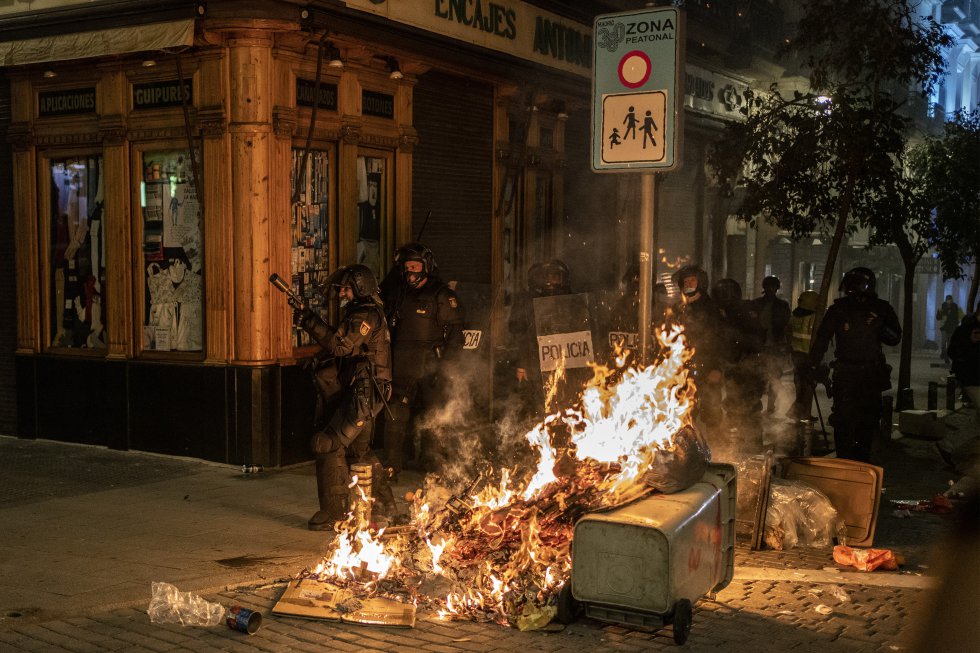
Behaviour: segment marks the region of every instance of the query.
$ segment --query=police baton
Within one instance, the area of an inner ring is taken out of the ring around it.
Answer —
[[[829,451],[829,446],[828,435],[825,427],[821,409],[817,397],[817,382],[810,378],[810,384],[813,391],[813,403],[815,404],[821,426],[821,430],[825,446]]]
[[[373,372],[369,369],[368,373],[371,380],[390,420],[395,422],[395,419],[382,389]]]

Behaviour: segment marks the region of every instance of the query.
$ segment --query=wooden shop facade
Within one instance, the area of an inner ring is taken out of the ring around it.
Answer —
[[[13,183],[0,200],[10,252],[7,323],[13,324],[16,435],[196,457],[233,464],[284,465],[308,459],[312,385],[298,362],[310,353],[309,344],[295,328],[285,298],[267,281],[274,272],[290,280],[294,290],[315,303],[317,282],[340,265],[363,261],[381,276],[390,268],[395,247],[419,237],[434,250],[443,278],[455,280],[485,341],[478,348],[489,376],[491,345],[502,329],[487,318],[509,288],[521,287],[527,263],[553,255],[569,175],[586,175],[592,26],[524,2],[262,0],[158,1],[151,10],[142,0],[47,0],[26,13],[15,5],[0,9],[0,127],[7,137],[2,164]],[[573,123],[580,164],[566,167],[566,132]],[[588,201],[575,210],[589,214]]]

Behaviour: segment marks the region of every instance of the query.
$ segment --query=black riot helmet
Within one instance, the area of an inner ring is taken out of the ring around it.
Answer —
[[[394,260],[401,273],[403,279],[409,286],[418,287],[426,278],[434,273],[436,266],[432,252],[429,248],[419,242],[410,242],[398,248],[395,253]],[[410,273],[405,271],[405,264],[410,261],[422,262],[422,271],[418,273]]]
[[[700,292],[704,293],[707,292],[708,281],[707,274],[700,266],[694,265],[689,265],[681,268],[672,275],[672,281],[681,293],[689,296]],[[695,277],[697,280],[697,288],[685,290],[684,279]]]
[[[366,266],[359,264],[353,264],[339,269],[330,276],[327,282],[330,290],[335,290],[345,286],[350,287],[356,300],[372,298],[379,292],[378,284],[374,273]]]
[[[736,280],[729,278],[724,278],[715,282],[712,287],[711,295],[715,300],[721,304],[730,304],[742,299],[742,290],[739,284]]]
[[[566,294],[570,292],[569,283],[569,270],[566,264],[562,261],[558,259],[553,259],[542,265],[539,273],[541,281],[540,295],[555,295]]]
[[[855,267],[844,274],[838,290],[844,293],[848,296],[874,296],[876,293],[876,279],[873,271],[865,267]]]

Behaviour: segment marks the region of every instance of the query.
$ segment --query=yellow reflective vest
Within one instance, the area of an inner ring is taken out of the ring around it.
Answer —
[[[791,336],[791,344],[793,351],[796,351],[805,353],[809,352],[815,317],[815,312],[809,312],[803,315],[797,315],[795,311],[790,320]]]

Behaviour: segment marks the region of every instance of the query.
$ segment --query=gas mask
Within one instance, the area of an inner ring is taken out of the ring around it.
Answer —
[[[426,276],[424,269],[424,264],[422,270],[409,270],[407,265],[404,265],[402,270],[403,278],[408,286],[417,289],[424,280]]]

